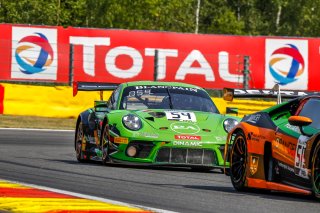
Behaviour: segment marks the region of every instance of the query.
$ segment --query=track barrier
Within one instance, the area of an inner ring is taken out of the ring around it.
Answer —
[[[79,91],[77,96],[73,97],[73,88],[69,86],[42,86],[26,85],[3,83],[5,84],[0,84],[0,113],[11,115],[17,115],[36,116],[45,117],[68,118],[73,118],[77,117],[79,113],[93,106],[94,101],[100,99],[100,92],[93,92]],[[240,118],[244,115],[252,113],[274,105],[275,105],[275,102],[258,101],[250,100],[235,100],[232,102],[227,102],[220,98],[213,97],[213,99],[218,108],[221,113],[226,113],[226,107],[231,107],[238,108]],[[106,91],[103,98],[107,100],[111,94],[111,92]]]
[[[0,83],[0,114],[3,114],[4,104],[4,88]]]

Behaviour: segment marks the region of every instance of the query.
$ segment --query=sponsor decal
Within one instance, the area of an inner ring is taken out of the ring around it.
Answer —
[[[300,130],[298,126],[294,126],[288,123],[288,124],[285,125],[285,127],[291,130],[300,134],[301,134]]]
[[[294,173],[294,168],[291,167],[286,164],[282,163],[283,162],[278,162],[278,166],[293,173]]]
[[[294,170],[296,175],[306,179],[308,179],[308,169],[306,168],[305,161],[305,155],[306,145],[309,139],[310,138],[304,135],[300,135],[296,149],[295,158],[295,166]]]
[[[137,133],[136,134],[135,132],[134,137],[141,137],[154,138],[158,138],[159,136],[159,134],[155,133],[141,132]]]
[[[247,122],[256,123],[260,120],[261,115],[259,114],[253,114],[252,116],[251,114],[247,120]]]
[[[168,120],[172,120],[187,121],[195,122],[197,121],[196,118],[195,114],[192,112],[186,112],[170,111],[165,111],[166,116]]]
[[[175,135],[175,139],[180,140],[201,140],[201,136],[189,135]]]
[[[180,134],[195,134],[199,132],[200,130],[199,126],[195,124],[188,122],[175,122],[170,125],[171,130]]]
[[[217,136],[215,137],[217,141],[224,141],[225,142],[227,138],[226,136]]]
[[[153,95],[153,93],[151,93],[151,89],[146,89],[148,90],[142,90],[130,91],[128,95],[130,97],[139,97],[145,95]]]
[[[284,154],[293,161],[295,161],[294,160],[296,145],[295,143],[285,140],[284,139],[280,137],[276,137],[274,141],[272,142],[274,145],[275,150],[276,150],[281,153]],[[296,140],[295,138],[294,140]]]
[[[36,28],[18,27],[12,27],[12,60],[15,60],[15,64],[14,61],[11,66],[11,78],[16,79],[34,79],[53,80],[57,80],[57,30],[55,29]]]
[[[306,90],[308,86],[308,40],[278,39],[266,39],[266,61],[265,70],[266,68],[265,77],[266,80],[265,85],[266,88],[272,88],[276,82],[277,83],[283,86],[287,89],[301,89]]]
[[[128,138],[120,137],[114,137],[114,143],[124,144],[128,144]]]
[[[259,158],[258,156],[250,156],[250,160],[249,165],[250,174],[253,175],[257,172],[258,168]]]
[[[198,141],[173,141],[173,145],[176,146],[196,146],[200,147],[202,146],[202,142]]]
[[[259,95],[268,97],[273,95],[277,95],[279,91],[275,91],[271,89],[266,90],[252,89],[235,89],[234,91],[234,95],[241,97],[245,97],[247,96],[249,97],[255,95]],[[290,98],[291,97],[302,96],[312,94],[318,94],[318,92],[301,91],[291,90],[281,90],[280,93],[282,96]]]
[[[135,86],[136,90],[145,90],[150,89],[148,90],[153,89],[165,89],[169,88],[168,89],[188,91],[196,92],[199,90],[195,88],[183,87],[177,86],[161,85],[156,85],[152,86],[152,85],[150,86]]]
[[[261,135],[259,135],[253,132],[249,132],[247,136],[247,140],[249,140],[259,142],[261,140],[265,140],[266,138],[265,136]]]

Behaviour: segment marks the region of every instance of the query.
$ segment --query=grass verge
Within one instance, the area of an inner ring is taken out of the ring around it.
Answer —
[[[76,122],[76,118],[51,118],[43,117],[27,116],[5,115],[0,115],[0,128],[28,128],[49,129],[59,129],[74,130],[75,128]]]

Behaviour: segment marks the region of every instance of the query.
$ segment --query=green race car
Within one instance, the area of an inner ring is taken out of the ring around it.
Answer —
[[[81,162],[89,160],[102,161],[103,164],[112,163],[126,163],[173,166],[184,166],[203,169],[224,168],[223,155],[227,133],[238,123],[239,118],[233,116],[220,114],[213,101],[205,90],[197,86],[181,83],[165,82],[140,81],[136,82],[123,83],[114,88],[113,92],[108,101],[95,101],[94,107],[82,112],[77,119],[74,145],[76,153],[77,160]],[[76,83],[74,87],[75,93],[79,90],[111,90],[112,86],[100,83]]]

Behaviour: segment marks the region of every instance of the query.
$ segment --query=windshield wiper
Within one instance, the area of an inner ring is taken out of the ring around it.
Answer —
[[[170,109],[173,109],[173,105],[171,95],[168,87],[167,90],[168,94],[169,102]]]

